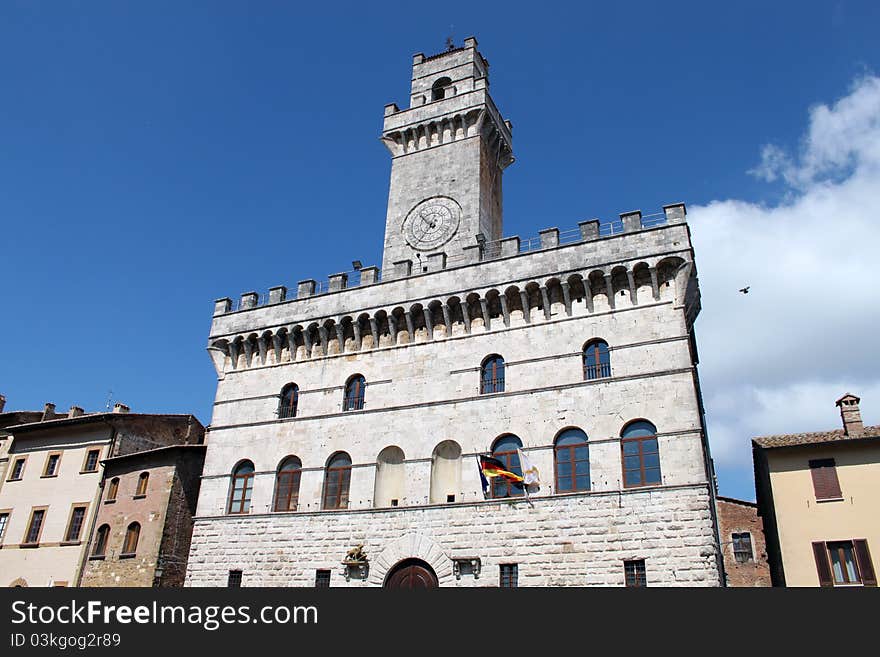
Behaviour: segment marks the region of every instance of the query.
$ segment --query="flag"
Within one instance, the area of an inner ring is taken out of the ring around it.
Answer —
[[[517,450],[520,461],[521,469],[523,473],[523,482],[527,485],[540,485],[539,474],[537,469],[529,460],[525,455],[522,450],[518,448]]]
[[[488,481],[483,473],[482,467],[479,456],[477,456],[478,466],[478,470],[480,477],[483,491],[484,495],[488,492],[489,485]]]
[[[480,455],[478,458],[480,467],[481,477],[501,477],[511,482],[519,483],[523,483],[523,477],[515,473],[508,470],[506,465],[499,460],[494,458]],[[486,481],[484,489],[489,485]]]

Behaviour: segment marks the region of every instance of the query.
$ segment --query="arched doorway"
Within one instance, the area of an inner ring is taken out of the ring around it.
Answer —
[[[395,565],[389,572],[385,580],[384,587],[391,589],[421,589],[438,587],[438,579],[430,565],[419,559],[406,559]]]

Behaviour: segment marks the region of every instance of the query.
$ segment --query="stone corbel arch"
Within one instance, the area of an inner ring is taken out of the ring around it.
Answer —
[[[390,569],[404,559],[415,558],[423,560],[431,566],[437,576],[439,586],[451,586],[454,581],[452,562],[439,545],[426,535],[411,533],[403,536],[389,543],[377,557],[371,561],[368,579],[370,585],[381,587]]]

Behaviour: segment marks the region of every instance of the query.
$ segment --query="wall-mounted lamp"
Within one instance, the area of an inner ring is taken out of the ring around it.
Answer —
[[[352,266],[355,271],[358,271],[363,268],[362,262],[359,260],[356,260],[352,261]]]

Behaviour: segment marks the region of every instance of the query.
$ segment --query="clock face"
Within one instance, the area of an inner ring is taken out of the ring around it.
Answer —
[[[447,197],[434,197],[423,201],[414,207],[407,216],[403,225],[403,232],[408,243],[414,248],[420,250],[433,250],[444,244],[454,235],[458,228],[461,213],[461,209],[457,202]]]

